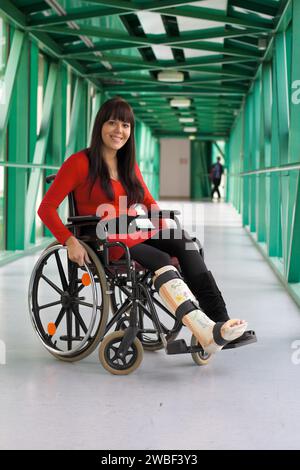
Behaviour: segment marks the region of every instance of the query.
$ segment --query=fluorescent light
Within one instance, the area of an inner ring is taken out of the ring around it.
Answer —
[[[191,140],[195,140],[196,138],[196,136],[194,135],[190,135],[189,138]]]
[[[183,130],[185,132],[197,132],[197,128],[195,127],[184,127]]]
[[[168,82],[180,82],[184,81],[184,76],[183,72],[169,71],[163,71],[158,73],[157,78],[159,81]]]
[[[191,103],[191,100],[189,99],[182,99],[178,98],[180,99],[173,99],[170,101],[170,105],[174,107],[189,107]]]
[[[261,50],[265,50],[267,47],[267,39],[265,38],[259,38],[258,41],[258,49]]]
[[[190,123],[194,122],[194,118],[189,118],[181,117],[183,118],[179,118],[179,122],[184,123]]]

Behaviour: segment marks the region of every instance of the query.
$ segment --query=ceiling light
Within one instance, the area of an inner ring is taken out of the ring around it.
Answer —
[[[143,101],[141,101],[138,103],[142,106],[145,106],[147,103]]]
[[[189,107],[191,103],[191,100],[189,99],[182,99],[178,98],[180,99],[173,99],[170,101],[170,105],[174,107]]]
[[[194,135],[190,135],[189,138],[191,140],[195,140],[196,138],[196,136]]]
[[[183,130],[185,132],[197,132],[197,128],[195,127],[184,127]]]
[[[180,82],[184,81],[184,76],[183,72],[171,71],[163,71],[158,73],[157,78],[159,81],[168,82]]]
[[[179,118],[179,122],[184,123],[190,123],[194,122],[194,118],[182,117],[183,118]]]
[[[258,49],[261,50],[265,50],[267,47],[267,39],[265,38],[259,38],[258,41]]]

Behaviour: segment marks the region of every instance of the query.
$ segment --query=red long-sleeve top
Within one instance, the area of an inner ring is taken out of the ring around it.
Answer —
[[[73,235],[63,223],[57,212],[57,208],[70,192],[74,192],[78,215],[98,215],[102,216],[103,212],[99,211],[99,206],[103,204],[108,204],[115,211],[116,217],[124,212],[120,196],[126,196],[125,190],[120,181],[111,179],[114,192],[114,200],[110,201],[98,182],[94,185],[89,198],[90,186],[88,179],[89,162],[87,156],[83,151],[79,151],[68,158],[63,164],[57,174],[49,189],[45,195],[38,209],[38,215],[54,236],[61,244],[65,244],[66,240]],[[154,224],[157,228],[147,231],[138,231],[128,234],[110,234],[107,241],[121,241],[129,247],[134,246],[155,235],[160,229],[158,225]],[[155,200],[152,196],[144,181],[139,168],[135,163],[135,172],[144,189],[144,199],[142,203],[148,209],[159,208]],[[111,260],[116,260],[120,258],[124,251],[121,247],[109,247],[109,256]],[[129,215],[136,214],[136,210],[125,210]],[[161,229],[166,225],[162,224]],[[111,218],[110,214],[107,218]]]

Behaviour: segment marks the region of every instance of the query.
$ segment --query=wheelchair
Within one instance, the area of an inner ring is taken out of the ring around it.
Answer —
[[[176,339],[183,326],[161,301],[152,283],[152,273],[147,269],[132,259],[128,247],[120,241],[108,242],[108,223],[96,216],[78,216],[74,194],[70,193],[68,197],[69,216],[66,226],[80,242],[87,252],[91,262],[80,267],[68,258],[66,247],[56,241],[52,243],[43,251],[35,265],[29,283],[28,299],[30,315],[33,327],[44,347],[56,358],[68,362],[78,361],[88,356],[99,346],[99,360],[106,370],[117,375],[129,374],[138,368],[142,361],[144,350],[155,351],[164,348],[167,354],[175,354],[190,353],[196,365],[206,365],[212,356],[205,352],[193,335],[189,347],[183,339]],[[169,211],[162,210],[143,215],[127,216],[128,228],[136,219],[153,217],[173,220],[180,229],[180,225],[177,216],[180,212],[175,210]],[[109,249],[113,246],[121,246],[124,251],[124,257],[116,261],[109,260]],[[171,263],[181,272],[178,259],[174,257]],[[203,247],[197,239],[193,239],[203,257]],[[46,176],[47,184],[54,180],[55,175]]]

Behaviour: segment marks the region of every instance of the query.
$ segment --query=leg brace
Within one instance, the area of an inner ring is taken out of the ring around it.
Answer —
[[[171,265],[167,265],[157,270],[153,279],[154,285],[160,296],[166,305],[173,314],[186,325],[197,339],[206,352],[213,353],[219,350],[230,341],[242,335],[247,327],[247,322],[235,326],[236,320],[230,320],[226,322],[214,322],[207,317],[207,315],[199,309],[199,305],[196,299],[180,275],[177,269]]]

